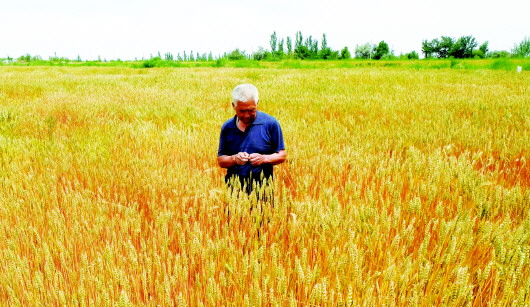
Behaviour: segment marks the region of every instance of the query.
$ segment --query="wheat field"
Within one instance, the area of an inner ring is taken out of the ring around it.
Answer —
[[[0,67],[0,304],[12,306],[508,306],[530,306],[530,80],[530,73],[485,70],[370,68],[342,69],[206,68],[149,69],[68,67]],[[254,83],[260,90],[260,109],[276,117],[282,126],[288,154],[287,162],[275,167],[275,208],[265,203],[260,213],[252,199],[231,195],[223,185],[224,170],[215,164],[221,124],[234,114],[230,106],[230,91],[239,83]]]

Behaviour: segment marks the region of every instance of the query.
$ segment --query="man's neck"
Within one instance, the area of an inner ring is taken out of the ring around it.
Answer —
[[[246,124],[239,120],[239,119],[236,115],[236,127],[240,130],[244,132],[248,126],[252,125],[250,124]]]

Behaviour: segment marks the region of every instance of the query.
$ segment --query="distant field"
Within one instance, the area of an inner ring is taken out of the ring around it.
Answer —
[[[223,58],[209,61],[183,61],[165,60],[157,57],[145,60],[131,61],[112,60],[108,61],[79,61],[58,59],[54,60],[19,60],[9,61],[0,59],[0,66],[49,66],[72,67],[98,67],[143,68],[189,68],[210,67],[239,68],[314,69],[359,68],[379,68],[414,69],[418,70],[429,69],[481,70],[495,70],[516,71],[519,66],[525,71],[530,71],[530,58],[499,58],[477,59],[429,59],[407,60],[369,60],[365,59],[331,60],[303,60],[295,59],[260,61],[243,59],[244,60],[231,61]]]
[[[141,69],[110,67],[0,67],[0,305],[189,306],[317,306],[446,305],[499,306],[530,305],[530,73],[511,70],[396,67],[319,68],[294,69],[279,66],[268,68],[163,68]],[[276,168],[275,209],[266,208],[261,216],[255,209],[249,214],[250,200],[231,197],[223,187],[224,171],[215,165],[220,124],[233,115],[229,94],[236,84],[251,82],[260,89],[260,109],[276,117],[282,124],[289,160]]]

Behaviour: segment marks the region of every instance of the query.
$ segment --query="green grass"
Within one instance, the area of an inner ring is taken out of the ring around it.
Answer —
[[[148,68],[175,67],[187,68],[198,67],[255,68],[301,69],[361,68],[381,67],[401,69],[405,68],[418,70],[423,69],[454,69],[475,70],[480,69],[495,70],[516,71],[517,66],[521,66],[525,72],[530,70],[530,59],[505,58],[493,59],[431,59],[409,60],[361,60],[357,59],[341,60],[302,60],[292,59],[269,61],[241,60],[237,61],[232,61],[225,59],[220,59],[213,61],[182,61],[166,60],[158,58],[147,59],[149,60],[135,61],[67,61],[39,60],[6,62],[0,61],[0,66],[64,66],[75,67],[84,66],[107,67]]]

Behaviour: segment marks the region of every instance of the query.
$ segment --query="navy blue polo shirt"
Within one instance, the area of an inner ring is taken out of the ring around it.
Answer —
[[[265,154],[273,154],[285,149],[282,131],[278,121],[274,117],[257,110],[256,118],[252,124],[246,127],[244,132],[237,128],[236,121],[236,116],[228,120],[222,125],[218,151],[218,156],[227,155],[231,156],[241,152]],[[273,165],[269,164],[264,164],[257,166],[252,166],[249,161],[246,165],[236,165],[227,169],[227,179],[235,175],[247,178],[251,177],[258,179],[262,174],[266,178],[272,176],[273,170]]]

